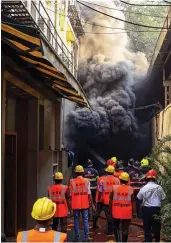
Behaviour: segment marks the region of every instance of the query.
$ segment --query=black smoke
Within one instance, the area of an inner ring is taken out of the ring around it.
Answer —
[[[136,103],[136,86],[133,91],[133,84],[135,84],[137,77],[129,64],[125,62],[120,62],[116,64],[107,63],[99,64],[94,60],[89,61],[88,65],[80,65],[80,81],[89,99],[92,106],[92,111],[87,108],[78,108],[70,112],[67,123],[68,123],[70,133],[68,139],[68,145],[70,149],[74,149],[81,152],[86,151],[88,147],[92,147],[105,159],[109,158],[114,155],[116,155],[121,158],[138,157],[145,155],[147,148],[147,139],[149,139],[150,131],[148,124],[141,125],[136,116],[134,110]],[[146,78],[141,76],[141,79]]]
[[[92,107],[92,111],[87,108],[76,108],[71,111],[67,118],[67,130],[66,139],[68,148],[78,153],[80,162],[84,163],[85,159],[89,157],[88,147],[91,147],[105,159],[108,159],[115,155],[117,158],[126,160],[132,157],[139,159],[148,155],[151,150],[152,143],[151,131],[152,119],[155,113],[153,109],[148,109],[141,111],[135,111],[134,107],[146,105],[157,101],[151,97],[151,94],[148,89],[150,87],[146,75],[148,64],[144,54],[140,53],[133,53],[129,51],[129,40],[126,34],[116,35],[98,35],[100,36],[85,35],[81,41],[81,61],[79,67],[79,80],[86,93]],[[83,10],[87,17],[87,21],[96,24],[107,25],[110,27],[125,27],[120,25],[121,23],[102,16],[94,16]],[[105,30],[96,26],[87,25],[89,31],[100,32]],[[118,31],[112,30],[110,31],[115,34]]]

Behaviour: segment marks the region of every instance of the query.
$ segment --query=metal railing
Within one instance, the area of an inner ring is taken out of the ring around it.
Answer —
[[[38,26],[41,32],[44,36],[48,42],[54,50],[58,55],[61,60],[74,76],[75,77],[77,78],[77,68],[75,64],[74,63],[74,55],[70,52],[60,36],[55,27],[47,11],[41,1],[38,1],[40,2],[36,4],[34,1],[31,1],[31,14],[34,20]]]

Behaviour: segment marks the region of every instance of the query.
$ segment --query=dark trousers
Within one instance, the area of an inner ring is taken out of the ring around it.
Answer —
[[[106,217],[107,221],[108,231],[109,233],[113,233],[113,222],[111,212],[109,206],[110,205],[104,205],[104,210]]]
[[[129,229],[131,221],[131,219],[113,219],[114,229],[114,233],[116,241],[117,242],[127,242],[128,238]],[[120,222],[122,225],[122,239],[120,239]]]
[[[103,202],[99,202],[95,205],[97,205],[96,208],[96,210],[93,221],[93,226],[95,229],[97,222],[97,221],[102,211],[104,206]]]
[[[160,220],[155,217],[160,215],[160,207],[142,207],[142,213],[143,223],[145,238],[145,242],[152,242],[152,233],[154,234],[155,242],[160,242],[160,236],[161,224]]]
[[[95,203],[96,191],[96,189],[91,189],[91,192],[94,205]]]
[[[57,231],[57,229],[60,222],[61,232],[66,233],[67,231],[67,217],[54,217],[53,222],[52,229],[56,231]]]
[[[91,193],[93,201],[93,204],[95,204],[96,190],[97,189],[91,189]],[[89,210],[88,214],[89,216],[89,221],[91,218],[91,214],[92,216],[94,221],[94,213],[92,209],[92,207],[90,207]]]

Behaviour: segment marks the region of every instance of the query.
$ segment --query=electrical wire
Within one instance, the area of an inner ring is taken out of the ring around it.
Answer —
[[[164,2],[170,4],[171,6],[171,2],[164,0],[163,0]]]
[[[111,32],[113,33],[109,32],[110,33],[103,32],[105,33],[101,32],[85,32],[83,33],[90,34],[98,34],[96,35],[101,34],[101,35],[105,34],[109,34],[113,35],[118,34],[124,34],[130,32],[149,32],[154,33],[152,32],[157,33],[166,32],[166,30],[162,31],[158,30],[160,31],[149,31],[151,30],[147,31],[141,31],[127,30],[128,31],[118,32]],[[36,29],[38,28],[27,26],[29,25],[23,24],[19,24],[13,23],[2,21],[1,22],[1,23],[6,24],[17,26],[29,27],[30,28]],[[73,32],[71,31],[65,31],[68,32]]]
[[[94,11],[104,15],[111,18],[124,22],[130,24],[137,26],[145,27],[146,28],[161,29],[171,29],[171,28],[162,27],[154,26],[149,26],[141,24],[135,23],[121,19],[105,13],[91,7],[77,0],[77,2],[86,7]]]
[[[109,8],[111,7],[103,6],[98,4],[82,1],[80,2],[84,2],[84,3],[100,7],[113,10],[120,11],[125,13],[129,13],[137,15],[145,16],[159,18],[164,18],[165,20],[165,17],[152,15],[148,14],[140,13],[132,11],[123,10],[114,8]]]
[[[115,29],[124,30],[135,32],[156,32],[154,31],[143,31],[127,29],[116,27],[112,27],[101,25],[96,24],[81,20],[83,21],[81,22],[89,25],[101,27],[110,29],[114,29],[115,31]],[[68,16],[57,12],[57,11],[52,10],[48,8],[45,9],[53,12],[56,14],[63,16],[68,17]],[[164,18],[166,17],[162,17],[160,18]],[[120,11],[122,11],[121,9]]]
[[[130,110],[141,110],[146,109],[152,107],[157,107],[161,109],[161,105],[158,101],[158,103],[145,106],[135,108],[131,109],[127,109]]]
[[[150,7],[148,6],[153,7],[151,6],[156,7],[164,7],[168,6],[167,7],[170,5],[166,4],[168,5],[161,4],[163,5],[155,4],[157,5],[151,4],[146,5],[148,4],[144,5],[146,4],[137,4],[126,2],[122,0],[120,0],[120,2],[128,5],[134,6],[145,7]]]

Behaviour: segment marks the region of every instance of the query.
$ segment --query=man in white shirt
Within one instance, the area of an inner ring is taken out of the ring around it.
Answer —
[[[145,242],[152,242],[152,231],[154,234],[155,242],[160,242],[160,236],[161,224],[160,220],[156,218],[156,214],[158,217],[160,214],[161,201],[165,199],[165,194],[163,189],[160,185],[156,184],[157,173],[156,171],[152,169],[147,172],[146,176],[147,184],[142,188],[140,190],[137,196],[138,199],[142,201],[142,214],[144,230],[145,238]]]

